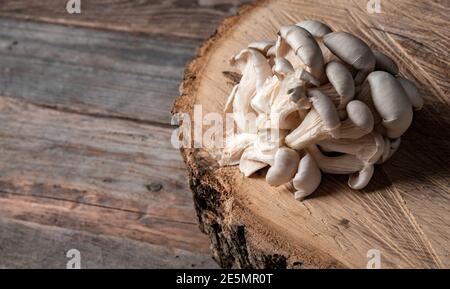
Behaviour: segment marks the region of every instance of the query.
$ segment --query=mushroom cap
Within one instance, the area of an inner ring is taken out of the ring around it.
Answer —
[[[279,34],[284,41],[290,46],[293,51],[300,59],[304,64],[310,68],[311,72],[316,78],[321,79],[323,75],[324,63],[322,52],[320,48],[313,35],[306,30],[298,26],[294,25],[290,25],[288,26],[284,26],[279,29]]]
[[[257,50],[262,53],[262,54],[267,55],[268,52],[270,48],[271,48],[275,45],[275,41],[261,40],[263,41],[258,41],[250,43],[248,46],[248,48],[256,49]]]
[[[298,166],[298,170],[293,180],[293,185],[296,190],[295,195],[295,199],[300,201],[315,191],[319,185],[321,181],[321,172],[315,161],[311,155],[308,152],[300,161]]]
[[[329,26],[322,22],[314,20],[308,20],[295,24],[298,26],[306,30],[311,33],[314,37],[322,38],[325,35],[332,32],[332,30]]]
[[[368,75],[367,80],[370,86],[370,89],[373,102],[376,109],[382,118],[382,123],[386,130],[387,136],[391,138],[398,138],[406,131],[412,122],[413,112],[411,103],[405,91],[399,81],[393,76],[387,72],[381,71],[375,71]]]
[[[333,62],[328,63],[325,71],[328,79],[335,89],[338,94],[341,98],[341,102],[340,107],[344,108],[350,100],[354,98],[355,94],[355,84],[351,73],[344,64],[336,61],[331,61]]]
[[[311,84],[318,87],[319,85],[320,87],[320,81],[310,73],[309,72],[305,70],[300,68],[295,71],[295,77],[309,84]]]
[[[374,119],[369,107],[363,102],[358,100],[352,100],[347,104],[346,109],[347,115],[350,120],[357,126],[362,130],[368,133],[373,130],[374,124]]]
[[[390,73],[394,75],[398,75],[399,71],[397,64],[389,57],[383,53],[375,50],[373,52],[376,61],[375,68],[376,71],[385,71]]]
[[[274,60],[274,64],[272,68],[273,73],[279,78],[282,78],[288,74],[293,73],[294,73],[294,69],[291,63],[286,59],[282,57],[276,57]]]
[[[300,158],[298,154],[295,150],[285,147],[281,147],[276,151],[274,162],[272,167],[267,171],[266,178],[267,183],[272,186],[278,186],[290,181],[294,176],[297,170]]]
[[[365,73],[359,77],[356,77],[360,79],[355,79],[356,82],[359,83],[363,81],[366,74],[374,70],[375,66],[375,57],[372,51],[369,47],[364,41],[357,37],[349,33],[345,32],[331,32],[333,33],[326,34],[323,38],[324,43],[327,48],[334,54],[340,58],[340,59],[354,67],[356,69]]]
[[[369,165],[365,167],[362,170],[357,173],[352,174],[349,176],[348,183],[349,187],[355,190],[359,190],[362,189],[367,186],[373,175],[374,171],[374,167],[373,165]]]
[[[307,93],[315,109],[318,113],[324,125],[328,130],[332,131],[338,128],[341,124],[339,116],[335,107],[333,103],[328,96],[327,97],[324,93],[317,89],[309,89]]]
[[[408,96],[411,103],[415,110],[421,110],[424,104],[424,100],[415,84],[411,81],[405,78],[399,76],[397,79],[400,83]]]

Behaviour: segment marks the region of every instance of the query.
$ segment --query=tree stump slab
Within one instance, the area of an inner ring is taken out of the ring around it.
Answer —
[[[194,105],[202,105],[203,113],[222,111],[233,84],[229,77],[234,73],[227,60],[253,40],[274,39],[279,26],[310,19],[324,21],[335,31],[348,31],[363,39],[374,49],[382,51],[394,59],[400,67],[401,74],[417,83],[425,99],[424,110],[415,113],[413,124],[404,136],[399,150],[389,162],[377,167],[371,183],[364,190],[354,191],[347,187],[347,176],[325,175],[319,189],[303,202],[296,201],[288,184],[274,189],[264,181],[264,172],[248,179],[242,176],[237,167],[220,167],[206,149],[181,149],[189,173],[190,183],[201,228],[210,238],[214,257],[223,268],[365,268],[375,249],[381,254],[381,268],[433,268],[450,267],[450,191],[448,163],[450,159],[449,98],[449,20],[450,8],[442,1],[381,1],[381,14],[367,8],[367,1],[333,1],[269,0],[242,7],[238,15],[227,19],[212,37],[199,49],[197,58],[187,67],[181,89],[181,95],[174,105],[173,113],[193,113]]]

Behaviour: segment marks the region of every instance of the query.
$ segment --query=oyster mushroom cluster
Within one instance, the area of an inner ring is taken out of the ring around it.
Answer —
[[[243,74],[241,80],[233,89],[226,104],[225,112],[232,113],[236,126],[236,132],[228,138],[220,160],[220,165],[237,165],[246,177],[270,165],[265,180],[272,186],[278,186],[292,181],[296,199],[301,200],[315,191],[320,184],[322,173],[341,174],[349,175],[348,184],[352,189],[360,190],[369,183],[374,171],[374,165],[386,162],[396,151],[400,144],[400,139],[412,122],[413,112],[422,108],[423,100],[416,86],[410,81],[398,75],[399,69],[393,60],[379,51],[374,51],[361,39],[347,32],[333,32],[329,26],[321,22],[311,20],[280,28],[276,41],[261,41],[252,43],[229,61]]]

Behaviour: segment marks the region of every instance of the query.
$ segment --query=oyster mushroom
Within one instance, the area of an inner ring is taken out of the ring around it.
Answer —
[[[275,45],[275,41],[261,40],[263,41],[258,41],[250,43],[248,46],[248,48],[256,49],[258,51],[262,54],[267,57],[268,56],[267,54],[270,49],[271,48]]]
[[[256,134],[244,133],[240,133],[242,134],[237,134],[227,137],[225,147],[222,152],[222,156],[220,160],[219,159],[219,164],[223,166],[230,165],[234,165],[238,164],[242,154],[246,148],[255,142],[257,137]]]
[[[347,68],[346,66],[341,63],[336,61],[331,61],[333,62],[328,63],[326,67],[326,74],[328,79],[340,98],[339,102],[338,109],[344,109],[348,102],[354,98],[355,94],[355,86],[352,74]]]
[[[382,124],[386,130],[386,135],[390,138],[398,138],[408,129],[412,121],[413,113],[411,103],[405,91],[399,81],[389,73],[381,71],[375,71],[368,75],[367,80],[370,86],[371,97],[375,107],[382,119]]]
[[[323,155],[316,145],[312,145],[308,146],[307,150],[313,157],[322,172],[334,174],[350,174],[348,181],[348,184],[350,188],[358,190],[365,187],[373,176],[374,168],[374,164],[379,158],[383,150],[383,146],[382,139],[378,138],[374,138],[373,145],[359,150],[357,155],[351,154],[346,154],[335,157],[330,157]]]
[[[384,163],[391,158],[393,154],[397,151],[401,143],[401,138],[399,138],[392,140],[388,138],[385,137],[384,140],[384,148],[383,153],[377,163],[377,164],[381,164]]]
[[[424,104],[424,101],[418,89],[413,82],[405,78],[398,76],[397,79],[398,80],[405,91],[412,105],[415,110],[421,110]]]
[[[355,83],[362,83],[368,74],[374,70],[375,66],[375,57],[372,51],[366,43],[359,38],[347,32],[332,32],[324,36],[323,39],[325,45],[330,51],[341,59],[341,60],[350,65],[358,71],[355,77]]]
[[[270,106],[271,108],[270,113],[272,118],[276,116],[279,122],[279,127],[282,129],[295,129],[300,123],[301,119],[303,119],[302,115],[303,111],[310,108],[311,104],[306,95],[306,88],[313,84],[318,85],[318,81],[310,74],[306,71],[300,68],[293,73],[292,72],[285,75],[281,80],[279,87],[273,97],[273,101]]]
[[[336,109],[330,99],[319,90],[309,90],[308,94],[313,107],[298,127],[288,135],[285,138],[286,145],[297,150],[307,147],[308,145],[327,138],[335,138],[338,136],[341,123]]]
[[[239,168],[242,173],[247,177],[251,176],[251,175],[267,166],[268,165],[267,163],[256,160],[257,158],[254,146],[249,146],[251,147],[246,148],[242,155],[240,160],[239,163]]]
[[[332,32],[332,30],[329,26],[322,22],[314,20],[308,20],[297,23],[296,25],[306,30],[311,33],[314,37],[321,38],[325,35]]]
[[[331,152],[336,152],[354,155],[359,159],[364,160],[372,164],[378,161],[381,157],[384,152],[384,147],[385,143],[382,135],[376,132],[372,132],[357,139],[347,139],[343,138],[339,139],[331,139],[322,141],[318,143],[319,147],[324,151]]]
[[[374,56],[376,61],[375,68],[376,71],[385,71],[390,73],[396,76],[399,72],[398,66],[396,64],[391,58],[384,54],[378,51],[373,51]]]
[[[275,155],[273,166],[271,166],[267,173],[266,178],[267,183],[272,186],[278,186],[288,182],[293,178],[297,170],[300,158],[298,154],[295,150],[286,147],[282,147],[278,149]]]
[[[276,54],[277,57],[285,57],[292,63],[294,68],[303,68],[307,70],[315,77],[321,81],[324,81],[324,61],[321,49],[320,48],[313,35],[306,30],[296,25],[282,26],[279,31],[279,36],[276,45],[277,49]]]
[[[233,103],[233,115],[238,129],[242,132],[248,131],[249,127],[247,116],[252,110],[250,104],[251,100],[255,93],[263,89],[265,83],[268,78],[272,77],[272,73],[270,65],[262,54],[256,50],[247,48],[243,50],[237,55],[230,60],[230,64],[237,67],[243,75],[240,82],[235,90],[233,90],[226,103]]]
[[[321,172],[315,161],[311,155],[307,153],[300,161],[298,166],[298,170],[293,179],[293,185],[296,190],[294,195],[295,199],[301,201],[305,198],[311,194],[317,189],[320,184],[321,180]]]
[[[369,133],[373,130],[374,126],[374,119],[372,113],[369,108],[366,104],[358,100],[353,100],[348,103],[346,107],[347,117],[342,123],[340,130],[339,138],[345,138],[356,139],[361,137]]]
[[[308,20],[295,24],[298,26],[306,30],[311,33],[314,37],[320,48],[322,52],[324,60],[324,63],[327,63],[331,61],[336,58],[326,46],[324,45],[323,38],[326,34],[328,34],[332,32],[332,30],[329,26],[322,22],[313,20]]]

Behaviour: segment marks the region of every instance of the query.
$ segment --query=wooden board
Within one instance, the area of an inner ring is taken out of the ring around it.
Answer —
[[[373,179],[368,187],[360,191],[353,191],[346,186],[346,177],[326,175],[317,192],[302,203],[295,201],[289,186],[273,188],[266,184],[262,175],[250,178],[243,178],[236,167],[220,168],[204,149],[182,149],[189,172],[198,214],[204,231],[208,232],[214,247],[214,254],[221,266],[246,268],[251,267],[338,267],[365,268],[368,261],[367,252],[372,249],[380,250],[382,268],[435,268],[450,267],[450,172],[448,165],[450,158],[449,76],[450,10],[445,1],[382,1],[382,14],[369,14],[366,9],[367,1],[341,1],[267,0],[243,8],[238,16],[230,18],[222,24],[216,35],[204,44],[196,60],[190,63],[184,79],[182,93],[172,111],[192,113],[194,104],[203,105],[203,113],[221,112],[232,86],[222,72],[232,69],[226,61],[250,42],[263,39],[273,39],[279,26],[309,19],[325,20],[334,30],[348,31],[364,39],[371,47],[385,52],[399,64],[401,74],[417,83],[425,99],[425,108],[414,115],[414,123],[403,137],[400,149],[389,162],[377,168]]]
[[[237,5],[244,1],[226,0],[140,1],[82,0],[82,14],[68,14],[65,10],[66,1],[55,0],[35,1],[5,1],[0,4],[0,203],[0,268],[65,268],[67,260],[65,253],[72,248],[81,250],[81,268],[217,268],[210,255],[208,238],[199,231],[182,157],[171,146],[170,108],[176,96],[186,61],[195,55],[196,46],[212,33],[225,16],[234,13]]]

